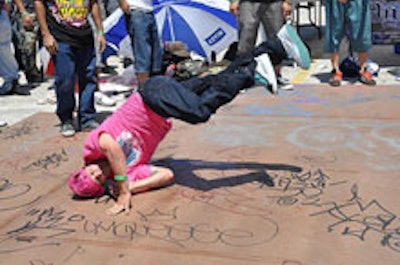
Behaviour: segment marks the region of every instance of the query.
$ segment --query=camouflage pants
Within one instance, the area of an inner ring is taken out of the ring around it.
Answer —
[[[13,42],[15,49],[15,56],[18,62],[20,69],[24,71],[28,79],[36,77],[41,75],[38,69],[37,64],[37,42],[39,38],[39,26],[36,17],[33,13],[34,19],[34,25],[33,29],[29,30],[24,28],[21,17],[19,17],[14,20],[12,25],[13,33]]]

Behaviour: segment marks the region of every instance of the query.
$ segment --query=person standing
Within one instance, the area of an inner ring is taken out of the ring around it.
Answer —
[[[9,16],[10,6],[10,2],[6,0],[0,0],[0,79],[2,84],[0,86],[0,95],[18,94],[19,95],[30,95],[30,92],[28,91],[21,90],[18,83],[19,76],[18,69],[18,65],[13,52],[12,53],[11,47],[12,35],[11,24]]]
[[[131,39],[134,58],[134,65],[137,77],[139,83],[139,87],[151,76],[160,74],[162,70],[163,51],[160,39],[159,38],[157,26],[153,11],[152,0],[122,0],[118,3],[125,14],[127,29]]]
[[[15,0],[11,15],[11,19],[13,36],[12,40],[15,50],[15,56],[19,65],[20,70],[24,71],[26,79],[29,84],[43,81],[43,77],[41,72],[37,66],[37,44],[39,41],[39,27],[34,10],[34,0]]]
[[[99,124],[94,120],[96,112],[94,104],[94,93],[97,87],[96,60],[96,54],[92,29],[87,16],[91,14],[97,30],[97,36],[100,50],[103,51],[105,47],[105,41],[100,10],[97,0],[64,1],[50,0],[35,0],[35,9],[43,40],[43,44],[52,57],[55,67],[55,85],[57,100],[57,108],[56,113],[61,122],[61,134],[66,137],[73,136],[76,131],[73,125],[73,113],[75,109],[75,79],[78,78],[79,90],[79,98],[78,115],[79,129],[88,130],[96,128]]]
[[[360,65],[359,81],[367,85],[375,86],[376,82],[372,75],[367,69],[368,51],[372,47],[370,6],[370,0],[325,0],[326,12],[326,25],[324,49],[325,52],[330,54],[332,68],[332,75],[329,81],[330,85],[335,86],[340,86],[343,79],[343,75],[339,68],[339,46],[346,32],[351,46],[351,49],[358,54],[358,58]]]
[[[287,0],[284,1],[280,0],[230,0],[230,11],[238,17],[239,37],[237,51],[238,55],[244,54],[254,48],[256,41],[259,27],[261,23],[265,31],[267,38],[272,38],[279,30],[285,22],[287,17],[290,16],[292,8],[291,1]],[[282,89],[288,89],[293,86],[286,79],[281,76],[281,69],[280,65],[275,65],[275,71],[277,76],[278,86]]]

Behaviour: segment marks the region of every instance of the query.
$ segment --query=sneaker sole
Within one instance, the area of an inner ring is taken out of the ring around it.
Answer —
[[[75,135],[75,131],[67,131],[65,132],[61,132],[61,134],[65,137],[71,137]]]
[[[272,65],[269,55],[265,53],[261,55],[255,58],[255,59],[257,63],[255,71],[262,77],[267,80],[268,84],[270,84],[271,85],[273,94],[277,94],[278,90],[277,79],[274,68]]]
[[[311,60],[309,52],[307,48],[293,27],[286,23],[277,34],[278,37],[281,41],[287,53],[291,57],[298,63],[301,68],[305,69],[309,69],[311,64]],[[298,51],[296,54],[296,50]]]

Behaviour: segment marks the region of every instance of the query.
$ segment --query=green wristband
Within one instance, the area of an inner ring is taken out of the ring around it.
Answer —
[[[23,18],[27,15],[30,14],[26,11],[25,11],[21,13],[21,18]]]
[[[104,35],[104,31],[102,30],[98,30],[98,35]]]
[[[114,178],[114,180],[119,181],[126,181],[128,179],[127,176],[123,175],[115,175]]]

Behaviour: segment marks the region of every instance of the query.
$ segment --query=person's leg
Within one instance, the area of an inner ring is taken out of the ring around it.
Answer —
[[[331,58],[332,72],[332,76],[328,83],[334,86],[340,86],[342,79],[342,74],[339,68],[339,48],[341,41],[344,36],[345,12],[345,5],[334,0],[328,0],[325,2],[326,12],[326,24],[325,33],[324,52],[329,53]]]
[[[330,59],[333,70],[332,71],[332,75],[329,81],[330,85],[335,86],[340,86],[343,79],[343,75],[339,68],[339,60],[340,60],[338,52],[332,52],[330,55]]]
[[[269,39],[273,38],[276,33],[280,30],[285,21],[282,12],[282,1],[277,1],[270,3],[264,3],[263,5],[264,7],[262,12],[261,21],[267,37]],[[275,73],[277,77],[277,81],[280,89],[285,89],[285,90],[293,88],[293,85],[290,84],[288,80],[282,77],[281,72],[281,64],[275,64],[274,67]]]
[[[167,185],[172,182],[174,176],[173,171],[169,169],[164,167],[155,166],[151,166],[151,169],[150,176],[146,178],[135,181],[130,181],[129,184],[129,189],[132,194],[137,193],[147,191],[147,190],[161,187]]]
[[[255,44],[259,26],[260,24],[260,16],[259,12],[261,4],[262,3],[253,1],[244,0],[240,1],[238,22],[239,24],[239,38],[238,43],[237,54],[243,54],[253,49]]]
[[[193,124],[206,122],[217,109],[223,105],[229,102],[243,89],[249,86],[253,81],[253,74],[244,73],[240,72],[232,73],[223,72],[214,76],[209,76],[204,79],[206,89],[201,94],[198,90],[195,94],[196,86],[202,86],[201,79],[195,79],[191,84],[195,86],[191,87],[187,87],[173,79],[162,76],[151,77],[144,85],[143,90],[139,91],[145,103],[155,112],[164,117],[173,117],[187,122]],[[189,83],[183,83],[188,85]]]
[[[22,22],[20,17],[16,14],[14,19],[11,24],[12,30],[12,43],[14,47],[14,53],[15,59],[16,59],[20,70],[25,70],[22,59],[22,53],[21,48],[23,40],[23,33],[24,29],[21,30],[21,27],[23,27]]]
[[[150,39],[151,48],[152,46],[151,53],[151,67],[150,76],[161,74],[162,74],[163,53],[163,49],[159,37],[157,25],[154,14],[150,13],[146,15],[148,16],[150,21],[150,26],[149,26],[151,41]]]
[[[348,3],[348,7],[349,33],[349,38],[353,49],[358,55],[359,62],[360,66],[360,76],[359,81],[367,85],[376,85],[376,82],[373,78],[372,74],[367,71],[368,50],[372,47],[371,27],[370,6],[370,0],[356,0]]]
[[[133,52],[135,60],[134,63],[137,76],[140,87],[150,76],[151,64],[151,45],[150,26],[150,22],[148,17],[146,13],[140,10],[131,10],[130,15],[130,20],[128,24],[128,31],[131,39]]]
[[[91,45],[83,47],[77,49],[75,60],[78,66],[77,70],[78,74],[79,88],[80,88],[79,95],[79,123],[82,129],[94,129],[98,124],[94,120],[96,112],[94,104],[94,94],[96,90],[97,86],[96,59],[95,48]]]
[[[18,65],[16,60],[11,50],[11,45],[12,33],[11,26],[8,14],[5,10],[0,10],[0,61],[1,59],[0,68],[0,76],[3,80],[3,84],[0,88],[0,95],[5,95],[10,93],[13,89],[18,78]]]
[[[25,47],[23,53],[26,59],[26,68],[25,72],[27,80],[30,83],[35,83],[42,82],[43,80],[43,76],[40,70],[37,66],[37,50],[36,46],[38,41],[38,25],[36,24],[34,29],[31,31],[27,32],[27,37],[26,35],[27,42]]]
[[[164,117],[172,117],[180,119],[190,123],[206,122],[212,114],[221,106],[229,102],[243,89],[253,85],[256,65],[255,58],[265,53],[269,54],[273,63],[280,63],[287,55],[280,41],[276,38],[272,38],[259,46],[244,54],[239,56],[223,71],[216,75],[209,75],[202,78],[195,77],[187,80],[180,83],[173,79],[167,77],[161,76],[150,78],[144,85],[144,89],[140,92],[145,103],[158,114]]]
[[[75,79],[75,75],[76,65],[74,61],[74,53],[72,48],[69,44],[58,42],[58,51],[52,58],[55,68],[55,88],[57,100],[57,106],[56,113],[62,124],[63,125],[67,123],[68,127],[72,126],[73,113],[75,106],[75,98],[74,91]],[[71,136],[76,132],[72,132],[72,128],[68,128],[68,135],[64,136]]]
[[[14,24],[14,30],[19,32],[14,32],[15,38],[14,45],[15,43],[15,49],[18,60],[20,66],[20,70],[24,71],[28,83],[34,83],[42,81],[42,76],[37,66],[36,55],[36,46],[38,39],[39,30],[39,26],[35,14],[30,14],[33,20],[33,27],[28,29],[24,27],[22,20],[18,15]]]
[[[274,1],[276,2],[267,3],[263,3],[263,7],[261,15],[261,21],[265,31],[267,38],[270,38],[274,36],[280,29],[284,23],[284,19],[282,13],[282,1]]]

